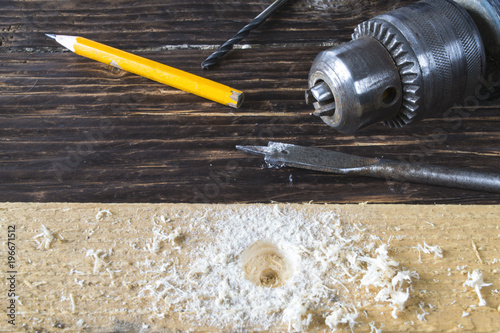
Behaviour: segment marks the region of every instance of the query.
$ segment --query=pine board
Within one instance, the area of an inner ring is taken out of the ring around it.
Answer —
[[[241,144],[266,145],[270,140],[327,148],[368,157],[382,157],[488,171],[498,171],[499,111],[498,96],[487,92],[474,97],[474,107],[457,106],[453,111],[398,130],[391,130],[380,124],[351,135],[340,134],[311,115],[311,108],[305,105],[304,96],[309,68],[317,53],[332,45],[347,42],[354,27],[363,20],[414,1],[292,1],[244,41],[251,48],[233,50],[221,65],[209,71],[200,70],[201,61],[269,4],[264,1],[145,1],[34,1],[3,0],[0,22],[0,201],[45,202],[139,202],[206,203],[299,202],[310,201],[332,203],[461,203],[494,204],[499,202],[500,195],[414,184],[396,183],[361,177],[347,177],[294,169],[270,170],[263,167],[263,161],[235,150],[235,146]],[[44,33],[78,34],[238,88],[246,93],[246,101],[241,109],[234,110],[74,55],[45,37]]]
[[[159,262],[173,258],[182,273],[194,258],[183,256],[191,248],[203,248],[216,237],[209,230],[214,220],[206,220],[207,230],[204,237],[188,227],[191,222],[187,217],[194,213],[229,211],[236,217],[249,209],[271,209],[301,212],[312,219],[324,212],[337,212],[344,226],[359,224],[367,235],[380,238],[380,242],[389,242],[389,255],[403,267],[414,270],[421,276],[411,284],[410,298],[396,320],[390,316],[391,308],[385,304],[366,306],[357,321],[356,332],[370,332],[370,321],[387,331],[448,332],[497,332],[500,319],[500,269],[499,226],[500,208],[496,206],[431,205],[427,206],[397,205],[318,205],[310,204],[270,205],[138,204],[0,203],[0,229],[4,241],[9,224],[16,227],[16,266],[17,273],[16,292],[19,297],[18,312],[15,329],[8,325],[6,317],[2,316],[0,326],[1,332],[175,332],[182,331],[205,332],[230,331],[226,328],[204,326],[204,321],[192,322],[181,320],[179,308],[169,308],[163,303],[158,303],[164,318],[157,317],[151,309],[154,300],[152,296],[139,294],[144,287],[158,279],[158,273],[141,273],[143,261]],[[143,250],[153,237],[152,219],[162,215],[170,219],[171,227],[184,229],[183,240],[177,243],[163,242],[157,254]],[[478,307],[478,299],[473,289],[463,286],[469,272],[476,269],[483,273],[484,281],[493,284],[480,290],[488,306]],[[416,246],[425,242],[430,245],[439,245],[443,251],[443,259],[421,252],[421,263]],[[316,311],[311,331],[329,331],[324,324],[325,311]],[[108,252],[109,256],[95,268],[93,258],[87,256],[87,251],[100,249]],[[40,235],[43,225],[56,237],[47,247]],[[287,325],[278,322],[269,330],[274,332],[287,331]],[[354,297],[363,300],[363,293],[340,293],[343,299]],[[2,279],[2,304],[7,305],[6,280]],[[420,302],[425,303],[425,321],[418,320]],[[2,242],[1,257],[6,259],[6,243]],[[112,215],[98,214],[101,210],[108,210]],[[246,326],[246,331],[254,331],[258,327]],[[340,331],[350,331],[346,326],[339,326]],[[180,246],[180,250],[173,249],[174,245]],[[464,312],[470,313],[462,318]]]

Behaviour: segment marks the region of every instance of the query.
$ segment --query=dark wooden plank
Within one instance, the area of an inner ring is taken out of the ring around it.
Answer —
[[[304,202],[312,200],[319,202],[472,203],[499,203],[500,195],[414,184],[403,184],[361,177],[348,177],[291,169],[266,169],[262,159],[246,155],[234,149],[236,144],[266,144],[271,140],[328,148],[359,155],[384,157],[489,171],[498,171],[499,153],[500,100],[497,95],[472,95],[473,107],[458,106],[451,111],[408,127],[393,130],[379,124],[351,136],[340,134],[309,114],[311,110],[304,102],[303,92],[306,87],[309,68],[316,54],[324,48],[320,42],[346,42],[355,24],[392,6],[411,2],[363,1],[361,9],[354,8],[354,2],[343,2],[344,7],[321,11],[308,6],[322,1],[293,2],[247,40],[254,47],[231,52],[223,64],[214,70],[202,71],[199,63],[211,53],[210,47],[223,41],[263,8],[264,2],[253,1],[236,4],[229,0],[217,4],[219,10],[229,11],[231,16],[219,17],[212,3],[188,1],[179,2],[149,1],[145,2],[5,1],[1,18],[7,25],[2,32],[2,46],[0,54],[0,201],[147,202],[260,202],[279,201]],[[246,102],[240,110],[231,109],[128,73],[117,70],[62,50],[40,34],[47,31],[74,33],[86,31],[89,37],[140,53],[150,58],[235,87],[247,92]],[[171,19],[163,19],[169,13],[175,13]],[[166,50],[165,45],[176,46]]]
[[[53,0],[15,1],[3,0],[0,20],[2,27],[2,43],[5,51],[16,51],[30,49],[49,50],[54,48],[53,42],[45,38],[44,33],[77,34],[125,49],[139,50],[170,45],[209,45],[220,44],[230,37],[272,2],[263,0],[243,1],[228,0],[220,1],[199,1],[195,0],[175,1],[150,0],[141,2],[134,0],[102,1]],[[299,0],[292,1],[259,29],[253,32],[244,42],[251,44],[322,43],[328,41],[344,41],[348,39],[355,25],[379,12],[413,2],[408,0],[377,1],[353,1]]]

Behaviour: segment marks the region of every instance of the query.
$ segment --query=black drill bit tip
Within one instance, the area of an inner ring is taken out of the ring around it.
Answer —
[[[234,45],[241,41],[249,35],[250,31],[258,27],[282,6],[289,0],[277,0],[256,17],[248,24],[244,27],[235,35],[225,43],[215,52],[206,59],[201,65],[202,69],[206,69],[215,64],[226,54],[233,49]]]

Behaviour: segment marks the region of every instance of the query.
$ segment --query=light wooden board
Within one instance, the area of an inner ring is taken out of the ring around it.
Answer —
[[[380,123],[350,135],[341,134],[310,113],[315,109],[305,103],[304,94],[311,65],[318,53],[334,45],[350,41],[354,28],[362,22],[391,10],[411,4],[418,0],[291,0],[261,26],[253,31],[212,70],[201,70],[201,62],[270,4],[272,0],[184,0],[180,1],[92,0],[2,0],[0,15],[0,201],[42,202],[247,203],[288,202],[373,203],[435,204],[500,204],[500,194],[407,183],[395,183],[367,177],[350,177],[289,168],[274,170],[262,169],[263,159],[235,150],[235,145],[266,145],[271,141],[323,148],[361,156],[386,158],[490,172],[499,170],[500,110],[499,75],[485,77],[475,94],[449,111],[400,129],[391,129]],[[237,110],[73,54],[47,37],[46,33],[79,35],[245,91],[245,103]]]
[[[164,319],[152,315],[150,308],[153,300],[149,295],[140,296],[140,290],[158,277],[150,273],[141,274],[140,263],[148,259],[154,262],[170,257],[176,260],[181,270],[193,259],[182,255],[190,248],[200,247],[218,237],[208,232],[204,238],[194,230],[189,231],[189,220],[182,218],[194,212],[232,210],[236,216],[251,205],[128,204],[67,204],[1,203],[0,208],[2,274],[2,316],[0,320],[0,331],[55,332],[74,331],[121,332],[163,332],[172,330],[219,331],[218,327],[205,327],[203,322],[186,322],[179,319],[179,311],[165,308]],[[285,205],[312,217],[324,211],[334,211],[340,215],[343,224],[360,223],[367,235],[378,236],[384,242],[389,241],[389,254],[400,266],[414,269],[421,277],[411,284],[410,298],[396,320],[390,316],[390,307],[382,303],[364,307],[354,331],[371,331],[368,323],[375,322],[377,327],[384,326],[384,331],[460,331],[495,332],[500,326],[500,261],[500,206],[469,206],[447,205],[421,206],[393,205],[298,205]],[[171,225],[185,231],[176,251],[169,242],[165,242],[157,254],[143,250],[153,237],[152,218],[161,216],[172,217]],[[8,226],[15,226],[15,266],[16,276],[15,291],[17,296],[15,328],[8,323],[5,309],[9,300],[6,294],[9,285],[6,281],[7,239]],[[469,272],[480,269],[486,282],[493,284],[480,290],[488,305],[479,308],[477,295],[472,288],[462,286]],[[416,246],[425,242],[430,245],[439,245],[443,250],[443,259],[421,253],[421,264]],[[108,255],[97,267],[87,250],[105,250]],[[55,239],[49,244],[43,242],[42,225],[51,231]],[[418,305],[425,302],[426,321],[419,321],[415,315],[422,312]],[[287,331],[287,326],[277,322],[272,331]],[[313,327],[315,331],[329,329],[319,320]],[[108,210],[113,215],[97,214],[103,210]],[[268,206],[254,205],[257,209]],[[470,313],[462,318],[464,312]],[[340,326],[341,331],[348,328]]]

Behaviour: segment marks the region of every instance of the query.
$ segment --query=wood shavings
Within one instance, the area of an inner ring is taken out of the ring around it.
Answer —
[[[74,298],[72,294],[70,292],[69,296],[71,307],[71,312],[74,313],[75,313],[76,309],[76,306]]]
[[[83,283],[86,281],[82,280],[79,280],[75,278],[74,281],[74,282],[82,288],[83,288]]]
[[[94,259],[94,262],[93,273],[96,274],[100,271],[101,267],[106,266],[107,264],[104,260],[108,255],[107,251],[101,250],[92,250],[92,249],[86,251],[86,256]]]
[[[106,272],[108,272],[111,279],[114,279],[114,275],[115,273],[119,273],[123,271],[121,270],[111,270],[108,268],[106,268]]]
[[[310,303],[300,297],[295,297],[290,303],[290,305],[284,309],[282,316],[282,322],[288,324],[288,330],[292,332],[292,329],[298,331],[303,331],[308,328],[312,320],[312,314],[308,313],[310,307]]]
[[[474,288],[479,299],[479,306],[486,306],[486,302],[483,298],[480,290],[481,290],[482,287],[491,285],[491,283],[485,283],[483,279],[482,273],[478,270],[474,270],[472,273],[468,272],[468,278],[464,284],[462,285]]]
[[[41,233],[32,238],[37,239],[43,237],[43,239],[40,243],[39,241],[37,249],[43,249],[47,250],[51,248],[52,243],[54,240],[58,240],[62,242],[66,241],[65,240],[59,233],[50,231],[45,225],[42,225],[41,229]]]
[[[359,315],[357,310],[355,307],[349,308],[338,304],[337,308],[332,311],[330,315],[325,318],[325,324],[331,329],[335,331],[340,324],[346,325],[350,328],[351,332],[357,323],[356,320]]]
[[[428,321],[425,318],[425,316],[429,314],[429,313],[424,310],[425,303],[421,302],[419,304],[419,308],[421,309],[422,313],[419,314],[417,311],[417,319],[420,321]]]
[[[388,257],[387,245],[383,243],[375,252],[379,255],[375,258],[363,257],[359,259],[368,263],[367,271],[361,280],[361,285],[368,286],[372,285],[373,286],[382,288],[375,298],[376,301],[385,302],[390,302],[393,309],[391,314],[393,318],[397,319],[397,310],[404,310],[404,305],[409,297],[409,290],[403,291],[402,286],[405,280],[411,283],[411,278],[418,278],[418,274],[415,272],[403,271],[397,272],[395,269],[399,264]]]
[[[249,324],[266,329],[279,320],[295,331],[307,330],[312,322],[312,313],[332,299],[337,299],[326,317],[328,326],[354,328],[358,314],[357,306],[350,297],[340,298],[337,286],[341,285],[346,295],[360,287],[373,287],[372,302],[389,302],[393,308],[393,316],[402,309],[409,296],[409,288],[402,288],[418,276],[415,272],[398,269],[399,264],[389,256],[387,243],[376,247],[374,243],[365,244],[364,240],[369,237],[359,225],[342,223],[339,215],[327,211],[309,218],[301,212],[285,206],[272,205],[223,210],[219,212],[205,211],[191,218],[189,239],[194,243],[197,229],[203,237],[216,237],[216,241],[181,254],[190,258],[185,274],[180,272],[175,264],[158,271],[162,275],[156,280],[151,282],[141,290],[140,295],[154,297],[153,307],[158,316],[162,316],[164,303],[172,311],[182,311],[186,319],[212,326],[236,329]],[[145,249],[151,253],[158,253],[160,241],[169,241],[173,247],[180,232],[166,226],[161,219],[154,221],[152,242]],[[265,244],[256,250],[251,247],[256,244]],[[154,267],[145,263],[149,270],[155,271]],[[255,253],[249,260],[247,253]],[[206,228],[208,219],[210,228]]]
[[[343,283],[336,279],[332,277],[331,280],[336,284],[338,284],[344,288],[347,293],[351,292],[349,290]]]
[[[377,328],[375,322],[371,322],[369,323],[370,329],[370,333],[381,333],[384,331],[382,330],[384,326],[383,325],[379,328]]]
[[[82,271],[76,270],[72,268],[69,273],[70,274],[74,274],[83,275],[86,274]]]
[[[428,254],[434,253],[434,259],[441,258],[443,258],[443,252],[439,245],[432,246],[428,245],[424,240],[424,244],[423,246],[419,243],[418,243],[416,248],[419,254],[419,261],[421,264],[421,252]]]
[[[77,319],[76,325],[77,327],[82,328],[87,330],[89,329],[89,325],[87,325],[83,319],[79,319],[78,321]]]
[[[107,217],[112,215],[112,214],[109,210],[105,209],[101,210],[98,210],[98,211],[96,215],[96,219],[97,221],[101,221],[103,220]]]
[[[179,244],[185,239],[181,232],[177,229],[172,230],[172,228],[168,227],[171,232],[167,232],[165,229],[167,227],[158,223],[154,217],[153,219],[153,237],[150,244],[146,244],[146,249],[150,252],[154,254],[159,253],[161,246],[162,242],[170,241],[174,249],[180,250]],[[163,224],[170,222],[170,219],[166,219],[162,214],[160,217],[160,222]]]

